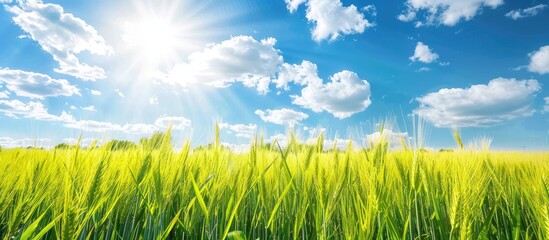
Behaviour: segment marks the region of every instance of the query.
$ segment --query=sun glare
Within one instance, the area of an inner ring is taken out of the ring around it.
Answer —
[[[127,46],[130,50],[134,51],[140,55],[139,57],[145,59],[149,62],[160,63],[158,62],[168,60],[176,49],[178,48],[177,44],[180,40],[181,42],[179,30],[167,19],[163,19],[158,17],[148,17],[136,23],[126,23],[123,36],[123,40],[128,44]]]
[[[115,46],[116,52],[116,68],[111,70],[110,74],[116,82],[122,86],[130,86],[140,91],[135,97],[145,94],[153,89],[150,84],[156,84],[178,64],[186,62],[191,54],[201,50],[221,32],[220,23],[222,19],[219,15],[208,11],[208,6],[213,3],[209,1],[201,1],[198,5],[193,2],[185,0],[130,0],[131,4],[116,12],[116,23],[111,26],[112,34],[116,36]]]
[[[158,0],[153,1],[139,0],[134,0],[132,5],[120,14],[117,29],[120,37],[117,43],[117,55],[122,56],[126,61],[120,62],[119,79],[132,79],[132,84],[139,82],[147,83],[154,81],[159,72],[167,72],[176,64],[186,60],[189,54],[202,48],[205,43],[215,31],[208,30],[218,22],[216,17],[202,12],[204,7],[191,6],[187,1]]]

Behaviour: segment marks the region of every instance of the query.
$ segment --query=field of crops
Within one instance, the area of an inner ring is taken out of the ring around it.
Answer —
[[[549,239],[549,153],[489,152],[458,151],[454,152],[388,151],[386,144],[381,143],[368,149],[342,151],[338,150],[324,151],[322,144],[303,145],[291,140],[287,147],[253,145],[248,153],[238,154],[221,147],[218,139],[207,148],[192,151],[188,143],[179,151],[173,151],[167,140],[161,148],[152,150],[139,146],[133,149],[112,151],[104,148],[75,148],[49,150],[31,149],[3,149],[0,153],[0,235],[2,239],[304,239]]]

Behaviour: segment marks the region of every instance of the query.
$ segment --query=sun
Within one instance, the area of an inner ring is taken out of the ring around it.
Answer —
[[[136,22],[126,22],[122,38],[127,45],[127,48],[137,54],[141,61],[144,61],[154,65],[169,60],[179,47],[180,42],[183,40],[181,30],[167,18],[165,18],[158,16],[148,16]]]
[[[188,0],[130,0],[131,4],[116,12],[112,26],[107,26],[111,29],[115,48],[115,57],[111,73],[119,83],[140,87],[145,84],[158,82],[160,78],[180,63],[185,62],[192,53],[199,51],[217,35],[220,18],[207,11],[209,3],[204,3],[196,7]]]

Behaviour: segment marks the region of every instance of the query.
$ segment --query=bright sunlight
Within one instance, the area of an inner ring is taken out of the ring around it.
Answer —
[[[148,61],[158,63],[158,62],[167,60],[171,56],[171,52],[177,48],[177,43],[181,40],[178,35],[179,31],[168,19],[152,16],[141,19],[141,22],[133,23],[126,22],[125,27],[125,31],[122,37],[124,41],[128,44],[128,47],[135,51],[143,58],[147,59]]]

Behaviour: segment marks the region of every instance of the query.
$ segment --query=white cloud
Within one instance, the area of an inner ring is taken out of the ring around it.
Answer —
[[[296,11],[301,4],[307,4],[306,18],[315,25],[312,31],[312,38],[318,42],[328,39],[332,41],[338,38],[342,35],[346,35],[359,33],[363,33],[366,28],[372,27],[375,25],[366,19],[363,13],[359,12],[356,6],[352,5],[348,6],[344,6],[340,0],[285,0],[288,10],[292,13]],[[370,12],[371,7],[365,10]],[[372,15],[375,15],[375,9],[374,11]]]
[[[1,91],[0,94],[0,99],[4,99],[9,98],[10,93],[7,91]]]
[[[81,63],[76,54],[86,51],[92,54],[103,55],[108,55],[113,52],[112,48],[106,44],[105,40],[97,32],[93,27],[89,25],[83,20],[69,13],[65,13],[63,8],[59,5],[55,4],[45,4],[39,0],[32,1],[18,1],[18,5],[12,6],[5,6],[6,10],[14,14],[13,22],[17,25],[42,47],[42,49],[52,55],[53,59],[59,63],[59,67],[53,70],[59,73],[66,74],[84,80],[94,81],[98,79],[103,79],[107,76],[102,68]]]
[[[393,130],[389,129],[385,129],[381,132],[377,132],[370,134],[366,136],[366,140],[367,144],[377,145],[381,140],[382,141],[389,143],[389,144],[391,148],[395,148],[397,146],[401,146],[401,142],[404,141],[407,145],[408,141],[408,133],[406,132],[394,132]]]
[[[361,145],[356,141],[352,139],[334,138],[336,139],[323,139],[323,150],[325,151],[330,150],[335,148],[343,151],[347,150],[350,143],[353,150],[361,149]],[[269,137],[265,142],[273,144],[275,141],[283,148],[287,146],[290,139],[285,135],[280,133]],[[319,134],[311,135],[307,138],[302,140],[298,134],[293,136],[297,138],[296,140],[300,143],[311,145],[317,145]],[[277,148],[276,144],[274,148]],[[323,129],[318,129],[323,131]]]
[[[122,132],[135,135],[148,135],[161,130],[172,124],[173,129],[182,129],[191,125],[191,121],[182,117],[161,117],[156,120],[154,125],[152,124],[135,123],[121,124],[91,120],[77,120],[71,115],[63,111],[59,116],[48,113],[48,111],[41,102],[34,102],[24,103],[18,100],[0,100],[0,112],[4,113],[5,115],[13,118],[17,118],[21,117],[43,121],[48,121],[61,122],[65,127],[90,132]],[[93,109],[94,111],[96,107],[90,106],[82,109],[91,111]]]
[[[295,126],[296,124],[300,124],[301,121],[307,119],[309,116],[303,112],[299,112],[294,110],[283,108],[284,109],[271,110],[269,109],[265,111],[259,110],[254,111],[264,122],[268,122],[280,125],[285,125],[291,127]]]
[[[433,52],[433,50],[429,48],[430,47],[426,45],[421,42],[418,42],[415,48],[414,55],[409,58],[412,62],[419,61],[425,63],[431,63],[435,61],[439,58],[438,54]]]
[[[535,72],[541,74],[545,74],[549,73],[549,45],[541,47],[538,51],[535,51],[529,54],[530,58],[530,63],[528,66],[528,70],[532,72]]]
[[[350,139],[345,139],[337,138],[335,139],[330,139],[324,140],[323,145],[324,150],[330,150],[335,148],[344,151],[348,149],[350,143],[352,149],[356,150],[361,148],[360,144],[354,140]],[[316,144],[316,139],[311,139],[310,144]]]
[[[398,19],[401,21],[405,22],[409,22],[414,20],[416,16],[416,13],[412,11],[408,11],[408,12],[398,15],[397,18]]]
[[[227,129],[229,133],[234,133],[237,137],[242,138],[253,138],[257,132],[257,125],[255,124],[236,124],[220,123],[218,125],[220,129]]]
[[[315,138],[326,132],[326,128],[320,127],[321,126],[314,127],[310,127],[304,126],[303,129],[304,131],[308,132],[309,136],[309,138]]]
[[[236,144],[224,142],[222,142],[221,145],[226,147],[230,149],[236,153],[245,153],[249,151],[250,149],[251,144]]]
[[[296,11],[300,5],[305,3],[308,1],[306,0],[285,0],[285,1],[287,5],[288,10],[292,13]]]
[[[204,51],[192,53],[189,57],[188,62],[176,65],[166,76],[160,78],[165,82],[173,84],[178,84],[184,87],[199,84],[217,87],[227,87],[236,82],[240,82],[248,87],[255,87],[259,93],[264,94],[268,92],[270,82],[275,75],[283,61],[280,51],[274,48],[276,41],[273,37],[258,41],[249,36],[237,36],[217,44],[209,45]]]
[[[266,142],[271,144],[275,142],[276,141],[280,147],[286,147],[288,143],[288,139],[289,140],[287,136],[283,134],[280,133],[269,137],[266,141]],[[277,147],[276,145],[275,147]]]
[[[184,117],[166,116],[162,116],[155,121],[155,125],[158,127],[163,128],[167,128],[171,125],[172,129],[178,130],[182,130],[192,125],[192,121]]]
[[[119,89],[115,89],[115,92],[120,96],[118,97],[125,98],[125,96]]]
[[[424,19],[418,19],[415,25],[418,27],[428,25],[437,25],[442,24],[448,26],[454,26],[463,19],[466,21],[470,20],[478,14],[480,14],[484,7],[488,7],[494,9],[503,4],[504,0],[407,0],[406,3],[407,10],[397,17],[402,21],[409,22],[417,19],[417,17],[424,17]]]
[[[158,105],[159,103],[158,98],[155,96],[151,97],[149,99],[149,104],[154,105]]]
[[[95,106],[91,105],[89,106],[80,108],[83,110],[92,112],[96,111],[96,110]]]
[[[548,6],[545,4],[540,4],[533,7],[522,9],[513,10],[504,15],[515,20],[522,18],[531,17],[535,16],[545,9]]]
[[[7,68],[0,68],[0,82],[5,83],[8,90],[13,92],[18,96],[27,97],[33,99],[44,99],[45,97],[60,96],[65,96],[80,95],[79,89],[75,86],[70,84],[67,80],[61,79],[52,79],[50,76],[43,74],[18,70],[14,70]]]
[[[106,132],[116,130],[117,130],[121,127],[119,125],[108,122],[103,122],[91,120],[81,120],[77,121],[70,121],[65,123],[64,126],[68,128],[78,129],[79,130],[91,132]]]
[[[47,138],[26,138],[16,139],[9,137],[0,137],[0,146],[4,148],[9,148],[30,147],[49,147],[51,144],[51,139]]]
[[[372,16],[376,17],[377,15],[377,10],[375,6],[376,5],[367,5],[361,9],[363,10],[363,11],[371,15]]]
[[[215,87],[226,87],[236,82],[240,82],[249,87],[255,87],[260,94],[268,93],[270,82],[275,83],[277,88],[288,90],[290,82],[305,87],[302,91],[302,96],[293,96],[293,103],[313,109],[318,112],[325,110],[342,119],[363,110],[370,105],[370,91],[369,84],[365,81],[361,81],[354,72],[343,71],[332,76],[332,82],[323,86],[323,81],[318,75],[317,65],[308,61],[304,61],[300,64],[289,64],[284,62],[279,50],[274,48],[276,40],[272,38],[257,41],[253,38],[248,36],[237,36],[217,44],[213,44],[202,51],[191,54],[187,63],[180,64],[158,79],[170,84],[178,84],[185,88],[191,85],[207,85]],[[313,96],[312,100],[304,99],[316,94],[317,90],[321,92],[321,97]]]
[[[322,81],[318,75],[317,65],[308,61],[304,61],[300,64],[292,64],[284,63],[281,68],[278,74],[278,78],[274,80],[277,88],[284,88],[285,90],[289,90],[288,84],[292,82],[302,86],[310,83]]]
[[[336,139],[325,139],[323,142],[323,150],[326,151],[335,148],[343,151],[348,149],[349,144],[351,144],[352,149],[356,150],[360,149],[361,145],[357,141],[350,139],[334,138]],[[277,149],[279,144],[281,148],[285,148],[288,144],[290,140],[286,135],[280,133],[275,135],[271,136],[267,139],[266,138],[266,143],[272,144],[276,141],[278,145],[273,146]],[[318,141],[318,136],[313,136],[306,139],[296,139],[298,142],[310,145],[316,145]],[[298,135],[293,137],[299,137]]]
[[[422,67],[417,70],[415,71],[418,72],[427,72],[431,70],[429,67]]]
[[[97,90],[92,90],[94,89],[90,90],[90,93],[95,96],[99,96],[103,94],[99,91]]]
[[[101,145],[103,141],[99,139],[91,138],[84,138],[80,139],[80,146],[85,147],[91,146],[95,141],[97,145],[97,146]],[[79,139],[77,138],[65,138],[61,141],[70,145],[75,145],[78,143]]]
[[[365,110],[371,104],[370,95],[371,97],[370,84],[366,81],[360,79],[356,73],[348,71],[342,71],[330,77],[331,81],[325,84],[319,79],[313,82],[309,82],[307,86],[301,90],[301,96],[291,95],[294,104],[310,109],[316,112],[326,111],[341,119],[349,117],[354,114]]]
[[[324,84],[322,79],[318,75],[317,65],[308,61],[304,61],[300,64],[289,64],[284,62],[279,50],[274,48],[276,40],[272,38],[258,41],[248,36],[237,36],[217,44],[211,45],[202,51],[191,54],[188,62],[177,65],[171,72],[159,79],[169,84],[178,84],[185,88],[191,85],[207,85],[215,87],[226,87],[235,82],[241,82],[248,87],[255,87],[260,94],[268,93],[270,82],[275,83],[277,88],[288,90],[290,83],[306,87],[301,90],[302,96],[292,96],[294,104],[312,109],[317,112],[327,111],[339,118],[345,118],[364,110],[370,105],[370,87],[368,82],[359,79],[355,72],[345,71],[334,74],[330,83]]]
[[[71,110],[75,110],[78,109],[76,106],[72,105],[70,107]]]
[[[148,124],[136,123],[138,124],[125,124],[120,126],[120,127],[121,128],[116,130],[121,131],[129,134],[138,135],[149,135],[160,130],[159,129],[158,127],[154,125]]]
[[[549,112],[549,97],[545,97],[544,100],[545,101],[544,112]]]
[[[137,135],[149,135],[160,130],[156,125],[138,123],[134,124],[126,124],[122,125],[109,122],[96,121],[92,120],[73,120],[71,121],[66,121],[64,126],[68,128],[76,129],[87,132],[123,132],[128,134]]]
[[[1,112],[10,117],[16,118],[20,117],[43,121],[61,122],[65,127],[84,131],[95,132],[122,132],[137,135],[145,135],[153,133],[160,130],[157,126],[149,124],[143,124],[139,123],[135,124],[126,124],[122,125],[113,123],[90,120],[77,120],[71,115],[63,111],[60,116],[54,115],[49,113],[42,103],[38,102],[30,102],[26,104],[18,100],[13,100],[9,101],[5,100],[0,100],[0,112]]]
[[[63,111],[60,116],[50,114],[42,103],[32,101],[28,103],[24,103],[18,100],[0,100],[0,112],[2,112],[6,115],[10,117],[16,118],[20,117],[38,120],[47,121],[65,121],[74,119],[71,115]]]
[[[537,80],[520,80],[512,79],[498,78],[492,80],[486,85],[474,85],[468,88],[462,88],[442,89],[437,92],[430,93],[422,97],[416,99],[420,104],[419,108],[415,109],[414,113],[419,115],[432,122],[436,127],[469,127],[488,126],[498,124],[511,119],[519,117],[532,115],[535,111],[531,106],[535,96],[539,92],[541,87]]]

